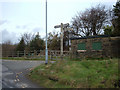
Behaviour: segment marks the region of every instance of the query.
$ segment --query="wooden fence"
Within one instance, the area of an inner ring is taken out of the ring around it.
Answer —
[[[2,53],[2,57],[17,57],[30,58],[43,59],[45,59],[45,50],[37,50],[39,51],[33,50],[35,51],[28,51],[30,52],[26,51],[5,51]],[[48,50],[48,59],[54,60],[55,59],[61,59],[60,51],[54,50]],[[69,58],[70,56],[70,51],[63,51],[63,57]]]

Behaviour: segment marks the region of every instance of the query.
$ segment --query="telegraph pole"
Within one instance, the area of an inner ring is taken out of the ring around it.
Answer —
[[[47,0],[46,1],[46,55],[45,64],[48,64],[48,55],[47,42]]]

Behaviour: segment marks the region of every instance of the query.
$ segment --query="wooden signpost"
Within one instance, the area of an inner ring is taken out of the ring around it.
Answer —
[[[65,24],[61,23],[61,25],[57,25],[53,27],[56,28],[61,28],[61,58],[63,55],[63,28],[70,26],[69,25],[69,23]]]
[[[63,24],[62,22],[61,25],[57,25],[53,27],[56,28],[61,28],[61,57],[63,57],[63,32],[69,30],[74,30],[71,28],[67,28],[69,25],[69,23]]]

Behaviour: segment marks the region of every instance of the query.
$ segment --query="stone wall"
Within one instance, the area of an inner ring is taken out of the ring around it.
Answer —
[[[72,41],[71,44],[71,58],[81,58],[92,57],[96,58],[107,57],[111,58],[114,57],[120,57],[120,37],[99,37],[95,38],[83,38],[70,40]],[[95,42],[101,42],[102,44],[102,49],[100,50],[92,50],[92,43]],[[78,50],[78,44],[81,43],[86,43],[86,50]]]
[[[120,37],[111,37],[111,55],[112,57],[116,57],[120,58]]]

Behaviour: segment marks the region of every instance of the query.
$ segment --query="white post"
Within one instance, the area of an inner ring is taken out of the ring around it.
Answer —
[[[46,59],[45,64],[48,64],[48,56],[47,43],[47,0],[46,1]]]
[[[63,55],[63,23],[61,23],[61,58]]]

